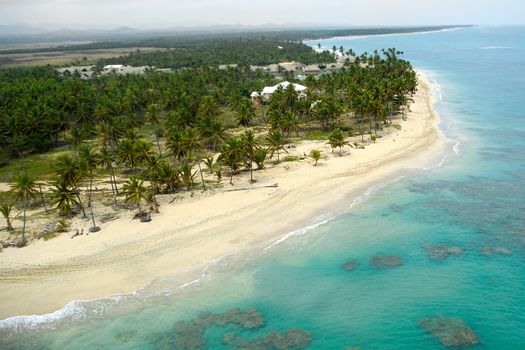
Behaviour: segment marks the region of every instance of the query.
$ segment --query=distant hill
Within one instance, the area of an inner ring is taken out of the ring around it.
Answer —
[[[392,27],[351,27],[343,28],[323,26],[289,26],[280,26],[269,24],[252,26],[240,25],[206,26],[196,27],[174,27],[166,29],[141,30],[126,26],[108,30],[95,29],[87,30],[77,30],[66,28],[47,32],[39,29],[26,26],[0,26],[0,45],[22,44],[48,42],[93,41],[99,43],[92,48],[117,47],[127,47],[131,42],[135,46],[143,47],[145,46],[172,47],[174,41],[178,42],[197,41],[213,37],[217,38],[248,37],[259,37],[263,36],[285,40],[297,40],[314,39],[340,36],[408,33],[437,30],[458,27],[462,26],[446,26]],[[108,44],[100,46],[103,41]],[[88,50],[91,47],[83,47]],[[109,44],[118,42],[119,44]]]
[[[40,28],[37,28],[24,25],[0,25],[0,35],[6,36],[9,35],[17,36],[22,35],[27,35],[42,34],[48,31],[45,30]]]

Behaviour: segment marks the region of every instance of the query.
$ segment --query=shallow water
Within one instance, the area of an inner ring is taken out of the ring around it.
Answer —
[[[460,319],[477,334],[479,342],[473,349],[525,349],[525,114],[523,106],[525,83],[525,27],[476,27],[454,31],[427,34],[327,40],[320,41],[323,47],[342,46],[360,52],[395,46],[403,51],[416,67],[425,71],[439,84],[437,107],[442,117],[441,127],[450,142],[444,160],[425,170],[411,171],[408,176],[377,186],[359,201],[349,196],[346,208],[352,207],[347,213],[309,230],[301,231],[249,260],[241,257],[222,261],[209,269],[203,281],[179,290],[173,281],[162,281],[163,292],[152,295],[146,292],[110,299],[69,305],[70,313],[56,322],[44,322],[29,328],[31,318],[12,319],[0,322],[0,344],[2,349],[82,349],[111,348],[120,349],[191,348],[196,349],[269,348],[345,349],[352,346],[364,349],[443,349],[444,345],[419,325],[421,319],[438,315]],[[371,267],[370,259],[376,255],[400,256],[403,265],[384,268]],[[244,327],[251,319],[242,311],[253,307],[264,319],[264,326]],[[428,248],[433,246],[461,248],[459,254],[428,256]],[[345,271],[343,264],[352,260],[358,261],[353,271]],[[299,328],[308,334],[298,332],[286,337],[284,332]],[[202,317],[201,312],[212,312],[214,316]],[[241,311],[223,313],[236,307]]]

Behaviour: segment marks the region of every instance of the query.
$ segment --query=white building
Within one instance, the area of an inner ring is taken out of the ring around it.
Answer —
[[[285,81],[274,86],[265,87],[261,93],[262,98],[267,101],[271,96],[274,93],[278,90],[281,89],[285,90],[286,89],[292,84],[294,88],[294,90],[298,93],[299,97],[303,97],[306,96],[307,87],[299,84],[293,84],[289,82]]]

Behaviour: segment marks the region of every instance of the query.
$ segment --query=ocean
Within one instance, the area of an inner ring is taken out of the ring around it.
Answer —
[[[394,47],[403,51],[416,68],[425,72],[433,81],[442,132],[447,140],[444,152],[424,168],[406,169],[401,176],[376,184],[358,197],[350,196],[339,214],[328,213],[314,220],[310,227],[296,231],[280,240],[255,249],[249,256],[226,257],[209,266],[198,281],[181,286],[174,281],[160,281],[146,290],[99,300],[74,302],[52,314],[0,320],[0,349],[338,349],[359,348],[365,350],[441,349],[467,342],[475,349],[525,349],[525,27],[473,27],[432,33],[307,41],[310,46],[341,46],[359,53]]]

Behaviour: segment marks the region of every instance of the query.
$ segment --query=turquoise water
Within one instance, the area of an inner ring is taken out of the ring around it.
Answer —
[[[429,169],[411,170],[406,176],[376,187],[364,195],[358,206],[322,225],[294,236],[269,250],[258,250],[258,257],[249,259],[241,257],[226,259],[211,267],[200,283],[179,290],[167,280],[162,285],[164,292],[153,295],[146,292],[104,300],[72,304],[55,314],[39,318],[29,317],[0,321],[1,349],[156,349],[283,349],[288,348],[329,349],[445,349],[444,345],[420,326],[421,319],[438,315],[460,319],[477,334],[479,341],[472,349],[525,349],[525,83],[525,27],[476,27],[429,34],[322,40],[323,47],[343,46],[359,53],[394,46],[403,51],[416,67],[427,72],[439,85],[437,107],[442,117],[441,127],[449,141],[446,152]],[[370,267],[370,258],[378,254],[400,256],[402,266],[382,269]],[[431,259],[425,250],[431,245],[456,248],[463,253],[442,259]],[[357,269],[345,271],[341,265],[350,260],[357,260]],[[283,336],[290,329],[303,330]],[[347,207],[356,200],[349,195]],[[213,312],[214,316],[203,316],[202,312]],[[234,307],[242,310],[225,314]]]

